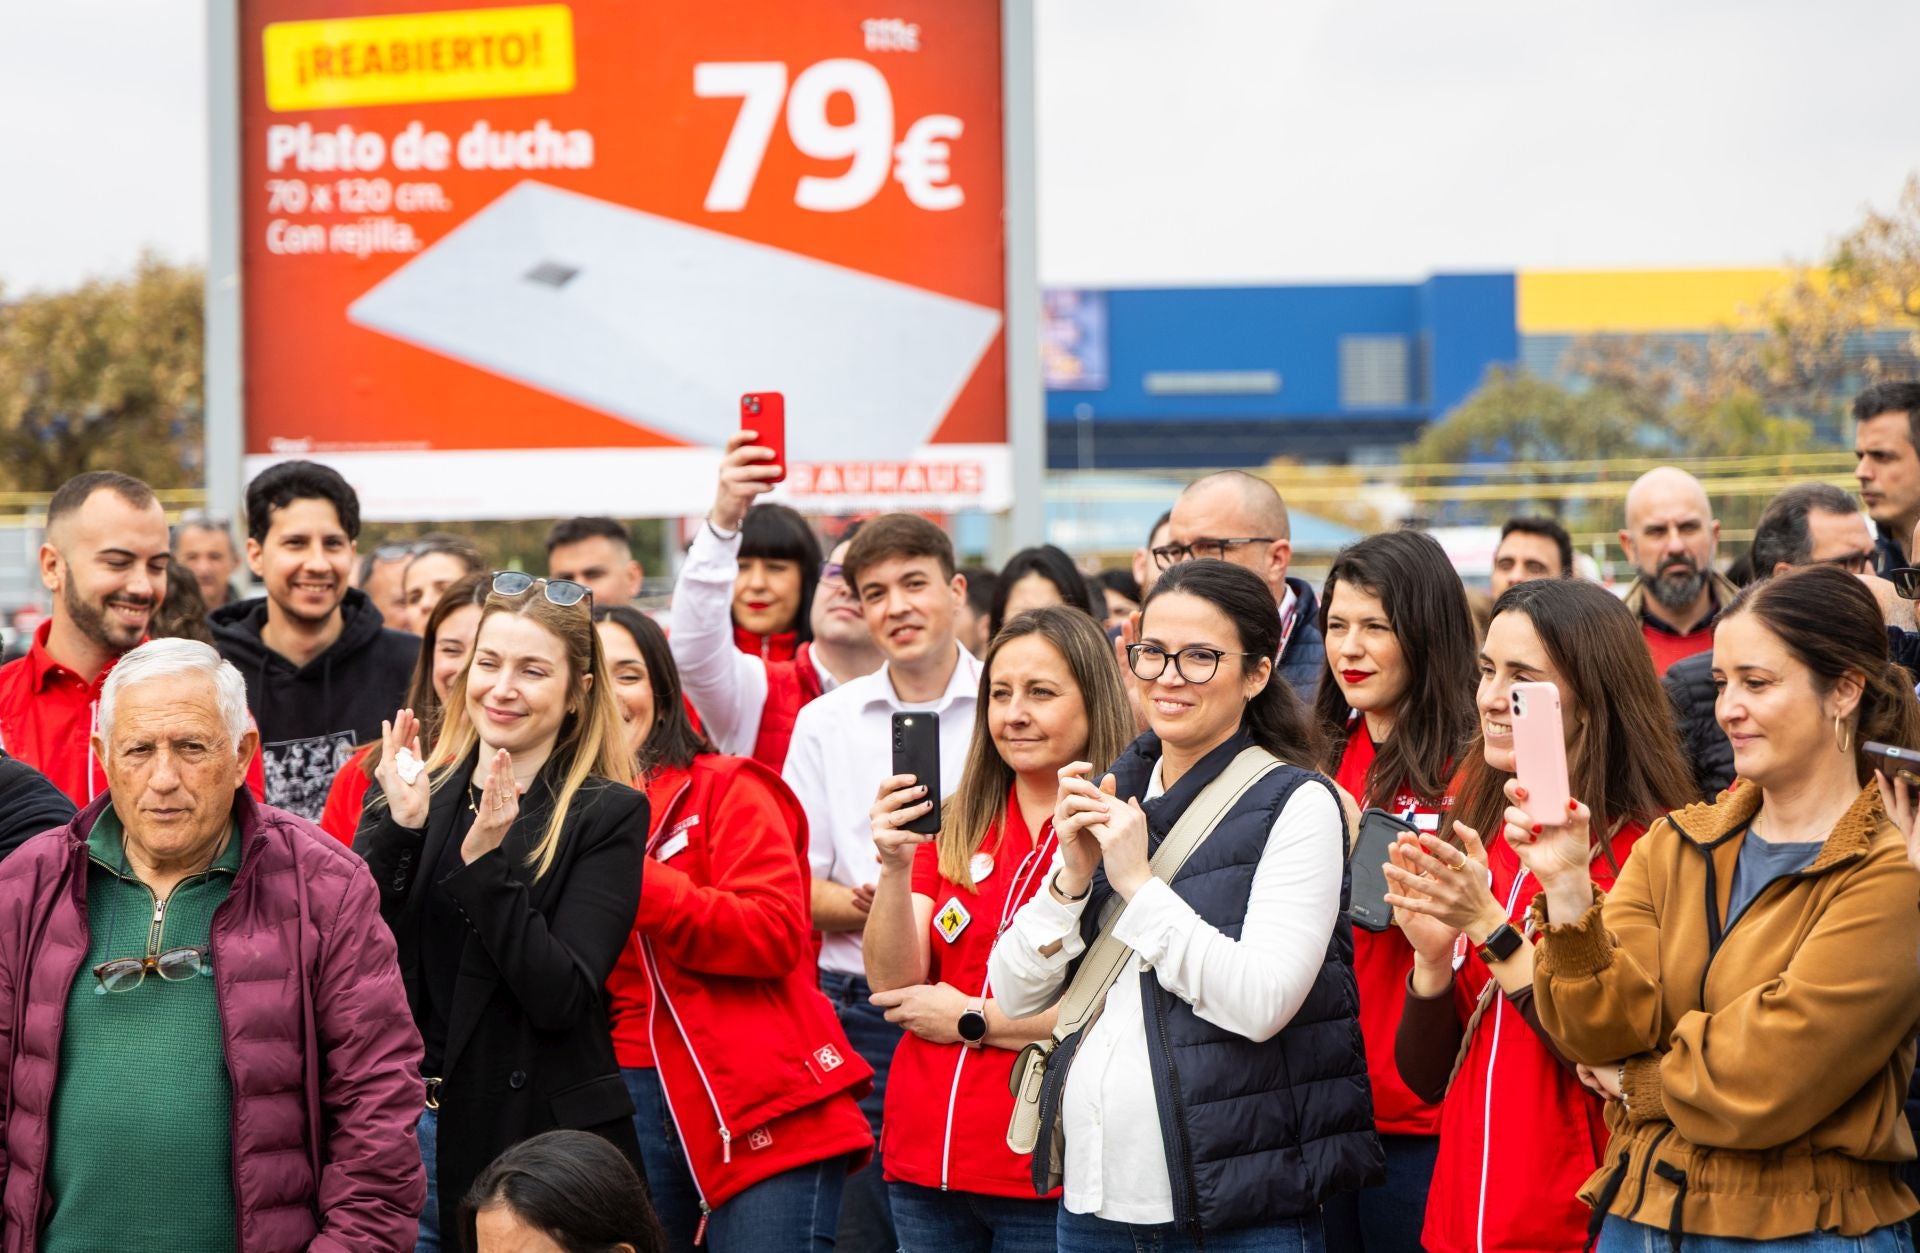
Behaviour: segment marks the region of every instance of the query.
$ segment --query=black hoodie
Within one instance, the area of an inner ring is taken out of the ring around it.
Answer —
[[[249,705],[261,734],[267,803],[317,822],[335,774],[358,745],[377,739],[382,719],[390,719],[405,699],[420,644],[417,636],[385,628],[380,613],[363,592],[350,588],[342,604],[343,629],[336,642],[300,668],[267,646],[262,637],[268,611],[265,597],[221,606],[208,617],[218,651],[244,675]]]

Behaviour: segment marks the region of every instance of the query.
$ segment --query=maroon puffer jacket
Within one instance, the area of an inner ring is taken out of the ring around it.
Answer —
[[[256,802],[244,788],[234,795],[243,846],[241,868],[211,924],[212,962],[228,1070],[233,1081],[232,1155],[240,1253],[312,1250],[335,1253],[412,1249],[426,1184],[414,1132],[424,1095],[419,1073],[422,1045],[407,1005],[390,932],[379,920],[375,885],[364,863],[310,822]],[[50,1123],[67,997],[87,953],[85,835],[111,799],[103,794],[67,826],[33,838],[0,864],[0,1174],[0,1247],[7,1253],[31,1253],[49,1207],[45,1191]]]

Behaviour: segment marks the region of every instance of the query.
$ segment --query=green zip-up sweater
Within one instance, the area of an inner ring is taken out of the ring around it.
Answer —
[[[236,1218],[231,1164],[231,1087],[212,977],[170,983],[151,973],[130,991],[105,994],[92,970],[103,961],[208,945],[213,914],[227,896],[242,859],[237,831],[207,875],[181,881],[163,903],[125,865],[120,820],[108,806],[89,833],[87,913],[92,945],[68,997],[53,1111],[49,1188],[52,1210],[39,1244],[44,1253],[63,1253],[132,1247],[221,1251],[235,1247]]]

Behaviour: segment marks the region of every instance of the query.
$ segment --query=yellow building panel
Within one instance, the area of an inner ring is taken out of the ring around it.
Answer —
[[[1517,326],[1523,335],[1676,332],[1702,332],[1717,329],[1757,329],[1761,321],[1755,316],[1766,298],[1789,280],[1788,270],[1756,269],[1625,271],[1523,271],[1516,276]]]

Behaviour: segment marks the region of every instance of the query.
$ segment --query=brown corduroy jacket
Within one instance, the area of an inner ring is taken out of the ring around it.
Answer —
[[[1595,1067],[1625,1064],[1625,1104],[1609,1104],[1607,1158],[1580,1194],[1595,1209],[1649,1225],[1703,1235],[1768,1239],[1828,1229],[1852,1237],[1905,1219],[1920,1207],[1898,1176],[1898,1163],[1916,1155],[1903,1110],[1920,1018],[1920,882],[1873,786],[1862,791],[1808,868],[1766,886],[1729,928],[1723,925],[1741,842],[1762,801],[1757,786],[1739,780],[1712,804],[1694,804],[1663,819],[1636,845],[1613,890],[1575,923],[1548,926],[1543,896],[1533,904],[1542,939],[1536,951],[1535,1000],[1541,1021],[1569,1057]]]

